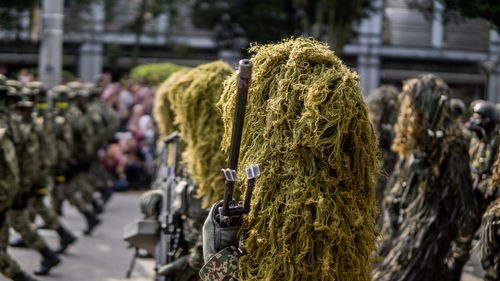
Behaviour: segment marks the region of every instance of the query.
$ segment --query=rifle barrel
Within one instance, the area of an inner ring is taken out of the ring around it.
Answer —
[[[250,60],[246,59],[239,60],[239,71],[237,77],[237,84],[238,88],[235,107],[230,147],[229,152],[228,168],[236,171],[238,162],[241,140],[244,121],[248,90],[250,84],[253,64]],[[226,216],[229,212],[229,203],[233,198],[233,189],[234,183],[226,181],[226,187],[224,193],[222,213]]]

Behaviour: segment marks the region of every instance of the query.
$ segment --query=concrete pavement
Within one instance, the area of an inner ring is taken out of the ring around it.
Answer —
[[[62,263],[51,271],[51,275],[46,277],[36,277],[41,280],[94,281],[117,281],[121,280],[140,281],[151,281],[154,275],[153,269],[154,263],[152,259],[137,259],[134,270],[130,279],[126,279],[125,275],[134,251],[128,247],[127,243],[122,240],[123,226],[141,216],[139,209],[139,193],[115,193],[101,216],[101,223],[95,230],[91,236],[84,236],[82,232],[86,225],[83,217],[69,204],[65,203],[62,221],[65,226],[78,236],[78,240],[74,245],[69,247],[66,254],[62,255]],[[39,267],[40,255],[34,251],[9,247],[9,251],[25,271],[30,273]],[[54,250],[58,247],[58,236],[54,231],[46,230],[39,231]],[[1,276],[0,280],[8,280]]]

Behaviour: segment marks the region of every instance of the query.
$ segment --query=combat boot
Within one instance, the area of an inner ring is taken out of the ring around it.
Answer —
[[[63,254],[69,245],[73,243],[78,239],[73,235],[66,229],[62,226],[60,226],[58,230],[57,228],[57,232],[60,238],[60,247],[57,251],[58,254]]]
[[[40,253],[43,257],[40,270],[34,272],[35,275],[48,275],[52,267],[57,266],[60,262],[60,260],[57,254],[48,247],[46,247],[40,251]]]
[[[451,281],[460,281],[462,272],[464,267],[465,263],[461,261],[453,260],[450,270]]]
[[[100,221],[97,217],[96,214],[90,211],[86,211],[84,214],[87,221],[87,229],[83,232],[85,236],[86,235],[90,235],[95,227],[96,226],[100,223]]]
[[[19,248],[29,248],[27,244],[25,243],[23,239],[19,237],[18,239],[13,242],[9,243],[9,246]]]
[[[38,279],[35,279],[28,274],[22,271],[13,276],[12,279],[14,281],[38,281]]]
[[[95,213],[97,214],[101,214],[103,212],[103,208],[102,204],[100,204],[97,200],[93,200],[92,203],[93,208]]]

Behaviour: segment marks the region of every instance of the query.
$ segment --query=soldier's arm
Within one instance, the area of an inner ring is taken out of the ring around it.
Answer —
[[[235,281],[238,270],[238,262],[240,255],[240,253],[236,246],[229,246],[220,251],[210,258],[208,262],[203,266],[199,273],[200,277],[202,281]]]

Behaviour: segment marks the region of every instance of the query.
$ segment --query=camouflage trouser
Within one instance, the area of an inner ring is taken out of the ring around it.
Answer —
[[[187,218],[183,223],[183,233],[184,239],[187,244],[189,251],[188,255],[187,262],[189,266],[198,271],[202,268],[204,263],[203,254],[203,247],[202,230],[204,219],[197,219]],[[199,280],[198,275],[195,279]]]
[[[58,189],[62,190],[64,198],[81,213],[83,214],[88,209],[84,199],[83,199],[82,195],[79,191],[76,186],[70,185],[69,186],[67,182],[59,182],[57,185],[57,189]]]
[[[6,211],[3,211],[0,215],[0,272],[4,275],[10,278],[21,271],[19,264],[8,255],[7,250],[8,243],[9,237],[9,225],[7,220]]]
[[[97,160],[92,162],[90,172],[93,180],[92,185],[100,189],[102,188],[106,188],[107,186],[108,176],[106,171],[104,167],[100,162],[98,159]]]
[[[31,220],[33,223],[34,218],[37,214],[41,217],[45,224],[50,227],[50,229],[56,230],[59,229],[60,225],[58,217],[54,210],[45,205],[43,201],[44,197],[39,195],[35,195],[29,199],[28,208],[30,214],[33,218]]]
[[[77,172],[71,180],[70,185],[70,189],[74,192],[79,192],[81,193],[81,197],[84,201],[87,204],[91,204],[94,199],[93,195],[94,191],[94,187],[92,186],[91,181],[87,172]]]
[[[36,226],[29,220],[29,215],[27,209],[10,209],[8,212],[8,216],[9,222],[11,227],[20,234],[23,240],[30,248],[40,251],[48,246],[43,239],[37,232]]]
[[[53,181],[53,185],[52,183],[49,187],[49,191],[50,205],[53,211],[57,213],[57,207],[61,205],[65,198],[64,190],[62,189],[66,187],[66,185],[61,185],[61,182],[64,183],[66,178],[62,175],[63,176],[54,176]]]

